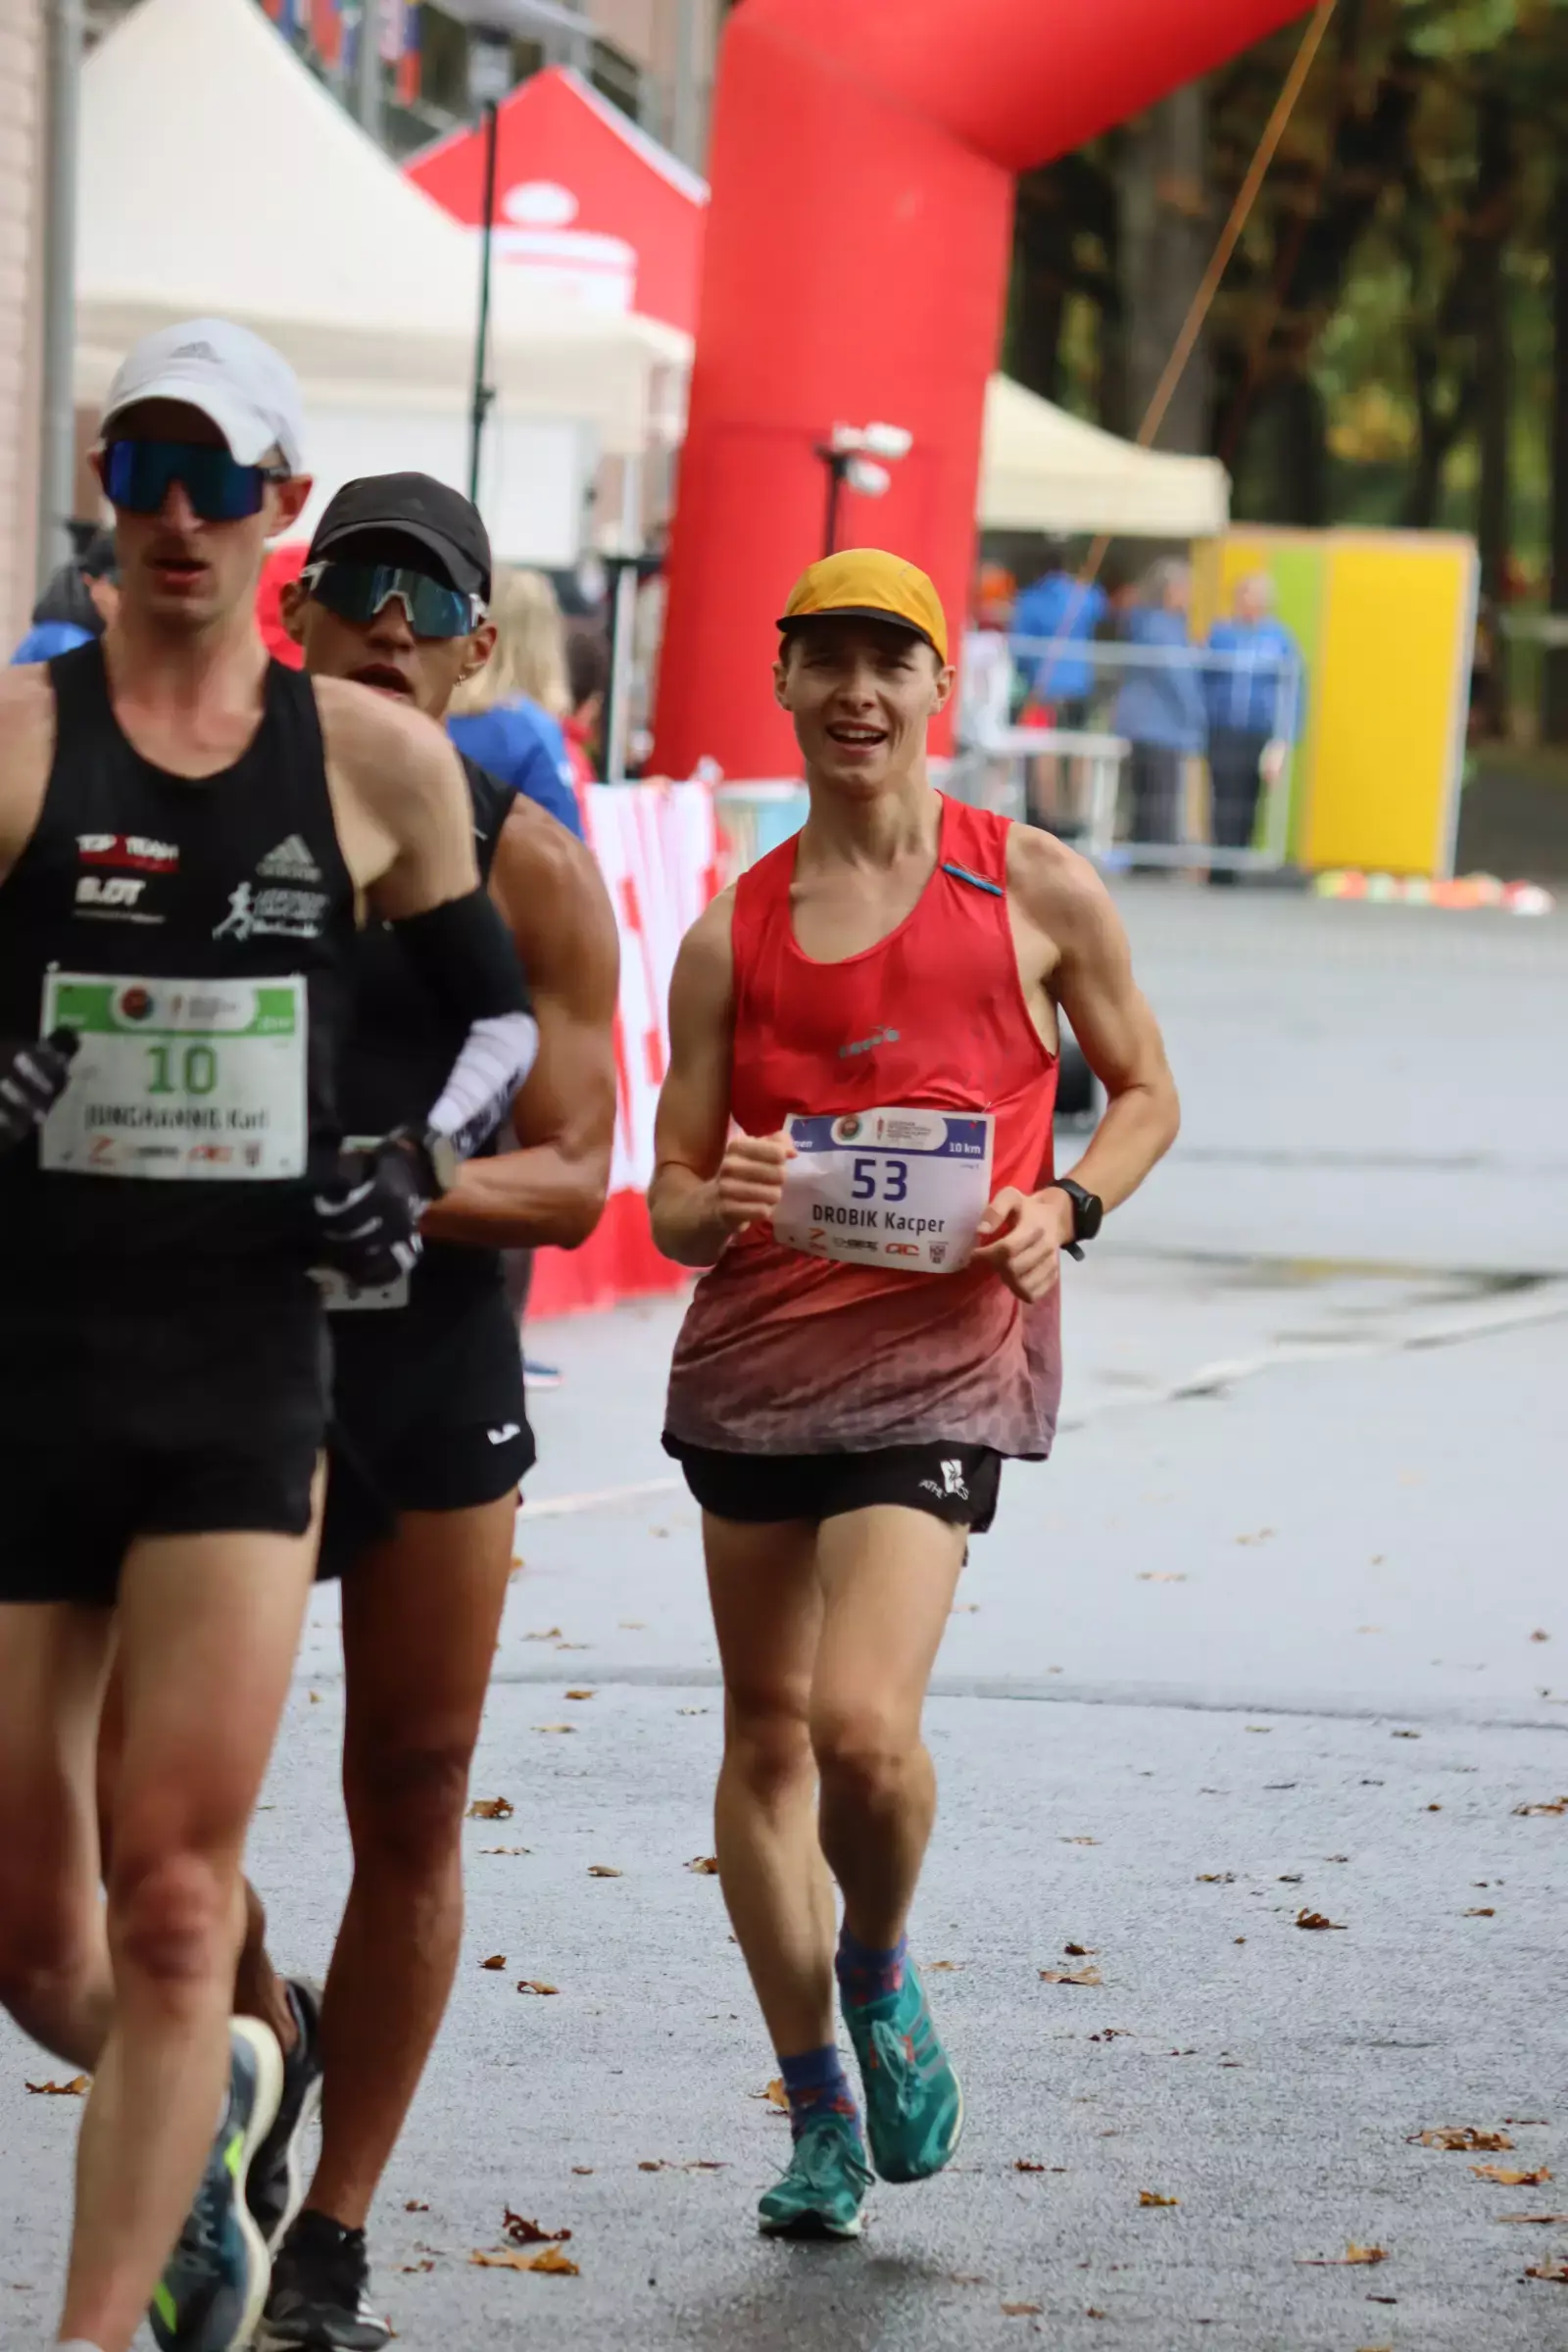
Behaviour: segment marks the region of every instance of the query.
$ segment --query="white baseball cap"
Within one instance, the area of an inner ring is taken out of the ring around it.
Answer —
[[[138,341],[115,373],[100,427],[107,437],[116,418],[130,407],[154,400],[175,401],[200,411],[222,434],[232,457],[241,465],[258,465],[274,446],[292,474],[303,471],[303,410],[299,384],[291,367],[271,346],[240,324],[213,318],[199,318],[155,332]]]

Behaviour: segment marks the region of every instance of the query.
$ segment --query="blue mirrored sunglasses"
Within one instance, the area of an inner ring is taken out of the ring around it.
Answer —
[[[300,576],[308,594],[345,620],[368,626],[391,599],[401,599],[413,635],[426,639],[453,639],[470,634],[485,614],[482,598],[457,590],[421,571],[400,565],[340,563],[324,560],[307,566]]]
[[[263,508],[268,483],[289,479],[287,467],[239,465],[222,446],[158,440],[112,440],[105,446],[103,476],[106,495],[114,507],[138,515],[159,514],[175,482],[183,487],[196,515],[207,522],[228,522],[254,517]]]

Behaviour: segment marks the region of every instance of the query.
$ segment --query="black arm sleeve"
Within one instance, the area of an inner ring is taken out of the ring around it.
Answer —
[[[466,1026],[502,1015],[532,1012],[531,997],[508,927],[484,888],[478,887],[464,896],[392,923],[391,929],[404,946],[425,989],[443,1012]]]

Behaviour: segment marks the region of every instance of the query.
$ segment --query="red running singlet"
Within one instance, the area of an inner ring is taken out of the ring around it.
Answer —
[[[1026,1005],[1006,900],[1007,820],[944,798],[936,868],[908,917],[865,952],[828,964],[806,956],[794,937],[791,904],[797,842],[786,841],[740,877],[733,909],[734,1031],[730,1102],[735,1122],[750,1135],[775,1134],[792,1113],[844,1114],[887,1105],[995,1114],[992,1195],[1008,1185],[1033,1192],[1051,1176],[1056,1061],[1040,1037]],[[944,1440],[987,1445],[1009,1456],[1044,1457],[1051,1449],[1060,1390],[1059,1291],[1028,1308],[984,1265],[942,1275],[830,1261],[780,1246],[762,1224],[741,1233],[698,1283],[674,1351],[665,1431],[674,1442],[728,1451],[831,1454]]]

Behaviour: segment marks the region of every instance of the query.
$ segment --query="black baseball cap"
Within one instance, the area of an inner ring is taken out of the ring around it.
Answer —
[[[452,588],[489,600],[492,584],[492,552],[487,532],[475,506],[454,488],[418,471],[361,477],[346,484],[331,500],[317,525],[306,560],[311,564],[347,551],[349,542],[386,535],[412,541],[435,558]]]

